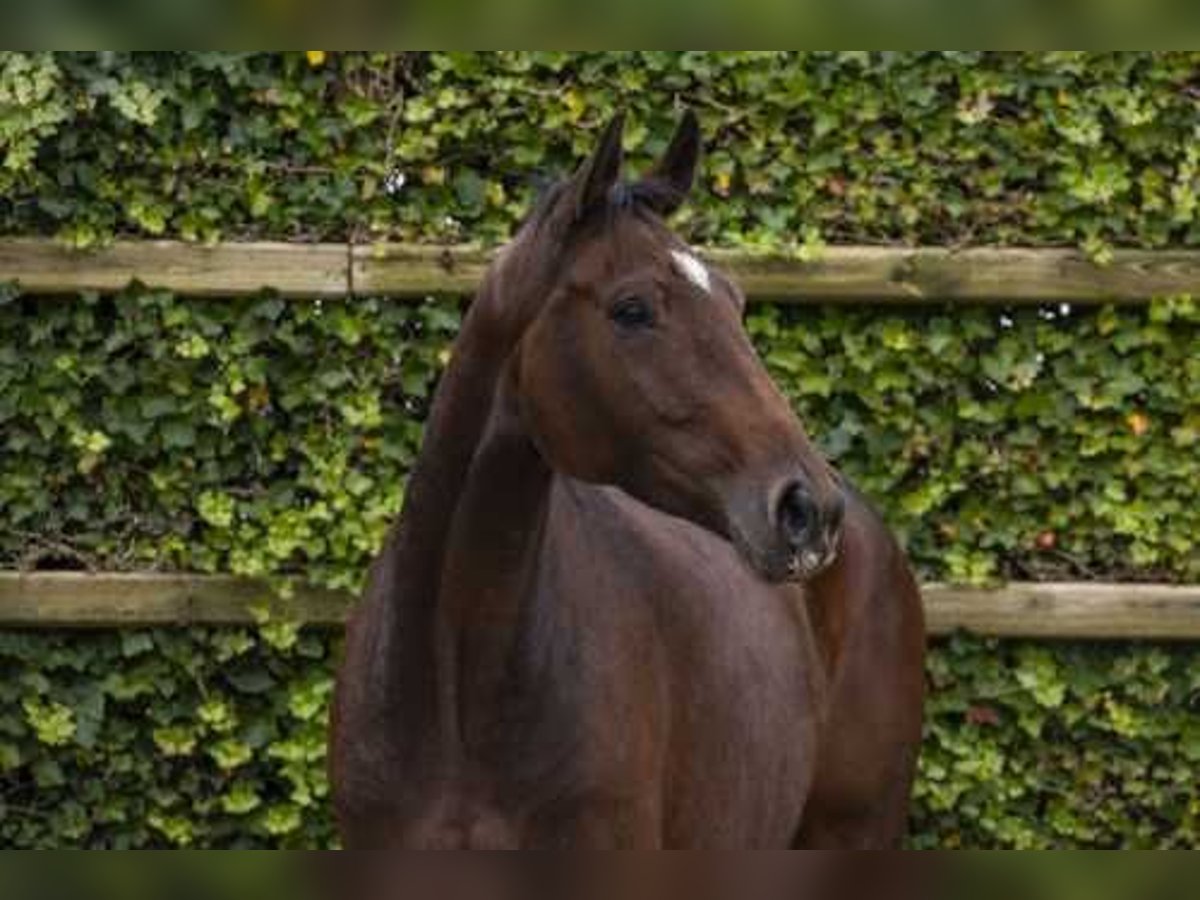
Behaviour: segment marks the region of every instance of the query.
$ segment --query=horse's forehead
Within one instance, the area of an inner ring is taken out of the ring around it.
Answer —
[[[669,269],[707,297],[716,294],[716,283],[712,268],[682,240],[664,228],[630,217],[615,228],[594,235],[594,239],[578,246],[572,270],[575,278],[583,282],[596,282],[637,269]]]
[[[710,271],[707,265],[688,249],[677,249],[670,250],[673,268],[706,294],[712,294],[712,279]]]
[[[670,233],[642,223],[632,223],[630,230],[612,234],[592,245],[589,262],[610,271],[648,264],[666,266],[706,294],[712,295],[714,289],[712,272],[709,266],[684,243]]]

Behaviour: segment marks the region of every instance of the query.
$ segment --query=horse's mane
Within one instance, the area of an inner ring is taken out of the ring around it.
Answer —
[[[686,198],[681,190],[666,180],[650,175],[635,181],[619,181],[610,189],[605,207],[591,212],[588,217],[598,218],[604,213],[603,219],[611,224],[620,212],[631,212],[645,219],[661,222],[659,210],[677,208]],[[518,230],[528,227],[536,231],[540,230],[550,219],[570,181],[569,177],[543,180],[539,184],[539,192],[530,212],[521,223]]]
[[[648,176],[633,182],[621,182],[614,186],[610,194],[610,204],[620,209],[641,210],[652,213],[657,220],[660,216],[659,210],[678,208],[686,199],[686,195],[680,188],[664,179],[652,176]]]

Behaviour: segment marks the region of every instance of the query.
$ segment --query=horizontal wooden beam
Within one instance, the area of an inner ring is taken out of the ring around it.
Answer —
[[[459,246],[442,247],[392,244],[355,246],[351,251],[350,293],[366,296],[423,296],[433,294],[469,294],[479,286],[493,255],[484,249]]]
[[[977,248],[967,249],[837,246],[827,248],[810,262],[783,255],[720,250],[701,251],[713,262],[728,271],[751,298],[788,303],[1051,303],[1144,302],[1155,297],[1200,293],[1200,251],[1116,251],[1111,262],[1101,267],[1074,249]],[[0,239],[0,282],[16,282],[29,293],[54,294],[119,291],[135,279],[150,286],[198,296],[234,296],[269,288],[295,298],[353,295],[403,296],[470,293],[478,284],[492,256],[489,251],[465,246],[232,243],[208,246],[175,242],[121,241],[99,250],[77,251],[44,239]]]
[[[320,626],[340,626],[354,600],[347,593],[300,587],[286,600],[260,581],[233,577],[164,574],[0,573],[0,627],[88,628],[247,624],[255,621],[254,609],[268,609],[273,616]],[[1200,586],[1081,583],[1020,583],[992,589],[929,585],[924,590],[930,634],[944,635],[958,631],[1011,638],[1200,640]]]
[[[1154,584],[1080,583],[1015,583],[993,589],[931,585],[924,590],[930,633],[945,634],[957,631],[1000,637],[1100,639],[1200,640],[1200,587]]]
[[[90,628],[244,624],[256,622],[256,610],[268,611],[274,617],[318,625],[338,625],[343,621],[352,601],[348,594],[304,587],[285,600],[264,582],[236,577],[146,573],[92,574],[73,572],[27,573],[0,571],[0,625],[51,628]]]
[[[251,294],[270,287],[287,296],[302,297],[342,296],[348,292],[349,249],[338,244],[226,243],[211,246],[161,241],[120,241],[101,249],[78,251],[46,239],[0,239],[0,282],[15,282],[27,293],[57,295],[93,291],[107,293],[122,290],[133,281],[183,294],[216,297]]]

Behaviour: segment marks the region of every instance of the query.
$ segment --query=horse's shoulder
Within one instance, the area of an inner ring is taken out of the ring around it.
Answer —
[[[847,479],[843,483],[847,503],[844,539],[844,552],[852,557],[856,569],[863,571],[873,571],[877,577],[892,581],[899,571],[908,569],[907,557],[899,541],[875,505]]]

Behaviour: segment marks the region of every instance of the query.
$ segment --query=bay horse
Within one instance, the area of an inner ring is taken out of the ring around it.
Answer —
[[[904,555],[878,516],[820,455],[757,356],[741,323],[746,299],[729,277],[699,259],[665,224],[693,187],[702,142],[697,119],[688,113],[661,160],[641,180],[624,181],[620,115],[576,174],[552,187],[489,269],[465,319],[435,400],[400,518],[371,569],[366,593],[350,620],[331,718],[331,781],[340,834],[346,849],[786,850],[891,848],[904,832],[922,719],[924,631],[919,595]]]

